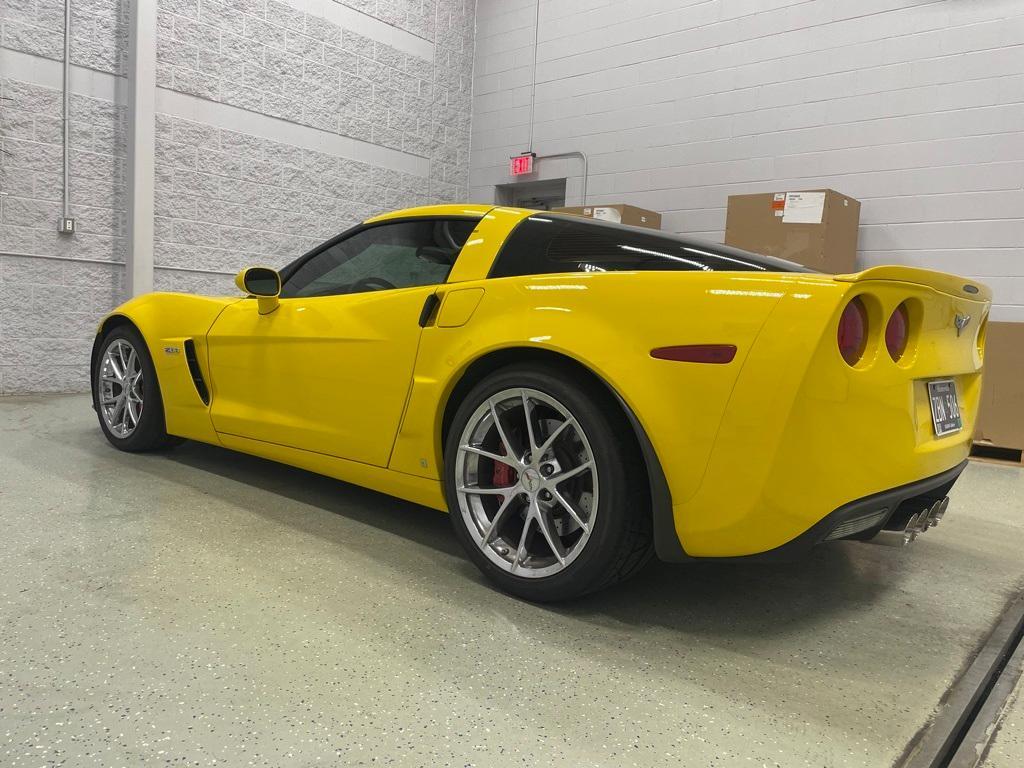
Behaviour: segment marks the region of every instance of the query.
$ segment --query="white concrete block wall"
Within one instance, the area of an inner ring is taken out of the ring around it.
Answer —
[[[255,263],[281,265],[332,234],[382,209],[467,198],[475,5],[471,0],[158,0],[155,288],[206,293],[234,293],[231,277],[241,266]],[[0,291],[0,393],[87,389],[88,350],[97,318],[124,299],[126,215],[125,86],[128,0],[73,0],[71,209],[81,228],[72,238],[55,233],[61,198],[61,58],[63,54],[63,0],[0,0],[0,94],[10,97],[0,107]],[[55,351],[41,369],[26,362],[32,349]]]
[[[72,97],[71,192],[79,231],[72,237],[58,235],[56,225],[62,206],[62,161],[61,90],[3,76],[0,80],[0,150],[0,310],[0,393],[74,391],[87,387],[89,351],[98,318],[123,300],[126,214],[125,145],[124,109],[112,100],[77,93]]]
[[[981,279],[995,289],[994,319],[1024,321],[1024,1],[902,0],[637,0],[540,0],[533,150],[540,154],[583,149],[589,156],[588,203],[626,202],[663,212],[665,229],[722,240],[729,194],[830,187],[862,200],[859,264],[902,263],[953,271]],[[493,201],[494,185],[507,182],[508,157],[528,148],[535,0],[479,0],[470,184],[474,200]],[[569,205],[579,193],[579,163],[540,163],[538,178],[569,176]]]
[[[205,124],[160,113],[157,128],[155,264],[157,289],[219,294],[233,293],[232,275],[243,267],[256,264],[279,267],[333,234],[384,209],[417,204],[430,199],[426,177]]]

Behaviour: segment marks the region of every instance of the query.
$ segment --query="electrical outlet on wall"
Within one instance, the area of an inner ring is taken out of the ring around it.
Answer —
[[[74,218],[66,217],[60,217],[58,225],[58,233],[73,234],[76,230],[76,221]]]

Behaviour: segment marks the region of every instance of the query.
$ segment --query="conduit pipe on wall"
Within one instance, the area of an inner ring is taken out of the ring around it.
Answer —
[[[531,80],[530,113],[529,114],[529,135],[528,148],[529,152],[533,152],[536,86],[538,41],[540,0],[536,0],[535,9],[533,47],[533,58]]]
[[[533,153],[534,135],[535,111],[537,64],[537,58],[539,31],[539,22],[540,0],[536,0],[534,21],[533,52],[529,122],[529,132],[528,151]],[[538,155],[535,159],[548,159],[577,157],[582,160],[583,166],[581,185],[581,198],[580,205],[585,207],[587,195],[588,163],[588,156],[582,151],[570,151],[566,152]]]
[[[70,162],[70,134],[71,86],[70,82],[71,64],[70,52],[71,48],[71,0],[64,0],[64,47],[63,70],[63,199],[62,218],[60,230],[64,232],[64,220],[70,219],[70,203],[69,174]]]
[[[581,197],[580,206],[586,206],[587,190],[588,168],[588,156],[582,151],[569,151],[565,152],[537,155],[535,159],[551,159],[576,157],[582,160],[583,165],[582,169],[581,186]]]

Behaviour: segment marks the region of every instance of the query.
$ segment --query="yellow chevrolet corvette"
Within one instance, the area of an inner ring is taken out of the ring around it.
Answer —
[[[552,213],[481,205],[443,205],[405,210],[371,218],[277,270],[252,266],[235,279],[243,296],[215,298],[157,292],[132,299],[101,320],[91,360],[94,405],[104,434],[119,450],[138,451],[165,447],[182,438],[204,441],[320,473],[449,512],[457,536],[479,569],[508,591],[532,600],[565,600],[629,577],[655,553],[663,560],[791,558],[827,540],[887,538],[903,544],[939,521],[948,503],[946,494],[965,465],[979,402],[989,289],[948,273],[888,265],[846,275],[821,275],[792,263],[686,237]]]

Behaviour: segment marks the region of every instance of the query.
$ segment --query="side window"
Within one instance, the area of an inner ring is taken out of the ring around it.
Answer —
[[[509,236],[496,259],[489,276],[493,278],[522,275],[581,272],[626,271],[807,271],[799,265],[721,245],[692,241],[669,234],[649,234],[635,228],[543,214],[524,219]]]
[[[380,224],[362,230],[316,253],[291,273],[282,287],[282,298],[324,296],[437,284],[443,283],[447,278],[463,245],[477,222],[469,219],[424,219]]]

